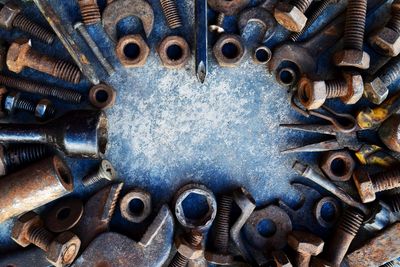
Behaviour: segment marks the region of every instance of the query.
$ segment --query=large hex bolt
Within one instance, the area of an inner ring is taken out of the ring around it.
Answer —
[[[378,173],[371,175],[367,171],[363,169],[357,169],[353,175],[353,178],[361,199],[363,203],[373,202],[376,198],[375,193],[392,189],[400,187],[400,169],[398,168],[396,169],[390,170]]]
[[[362,76],[357,73],[345,73],[345,79],[341,79],[324,81],[313,81],[306,77],[301,78],[299,82],[298,97],[301,103],[308,109],[318,109],[325,103],[326,99],[340,98],[343,103],[348,104],[355,104],[362,97],[363,93],[363,85]]]
[[[383,54],[383,55],[392,57],[397,56],[400,52],[400,0],[395,0],[392,4],[392,10],[391,17],[386,26],[382,28],[374,35],[370,39],[372,47],[379,53]]]
[[[101,20],[101,16],[99,8],[96,0],[78,0],[78,3],[80,8],[82,19],[85,25],[91,25],[99,23]]]
[[[98,182],[99,181],[103,179],[110,181],[114,180],[116,177],[116,172],[114,168],[111,163],[107,160],[102,160],[98,169],[98,170],[91,174],[85,177],[82,181],[84,185],[84,186],[88,186]]]
[[[278,23],[287,29],[294,32],[299,32],[306,26],[307,18],[304,14],[310,5],[313,0],[293,0],[293,4],[286,3],[281,1],[277,6],[274,11],[274,16]]]
[[[229,252],[229,246],[230,236],[229,226],[230,214],[232,209],[233,199],[231,195],[223,195],[220,199],[217,204],[217,213],[214,224],[213,229],[213,241],[212,243],[213,249],[205,252],[205,257],[208,262],[219,265],[230,265],[233,260],[233,256]]]
[[[157,51],[163,64],[167,68],[182,68],[188,61],[190,57],[190,49],[188,44],[185,39],[179,36],[168,36],[164,38],[158,47]]]
[[[174,29],[178,28],[182,26],[182,23],[178,10],[175,0],[160,0],[160,1],[164,15],[166,18],[169,28]]]
[[[198,259],[202,257],[204,253],[202,244],[203,236],[202,232],[195,231],[191,231],[185,235],[179,235],[175,240],[175,244],[177,251],[174,257],[170,262],[169,267],[185,267],[190,260],[194,260]]]
[[[46,257],[49,262],[55,266],[65,266],[71,264],[78,254],[81,242],[79,238],[74,233],[67,231],[55,236],[53,234],[43,227],[43,222],[39,216],[39,215],[31,211],[18,218],[13,227],[11,235],[12,239],[21,246],[25,247],[32,243],[47,253]]]
[[[310,263],[311,257],[318,255],[322,252],[324,245],[324,241],[319,237],[307,232],[297,231],[292,231],[288,236],[288,242],[289,246],[297,252],[296,258],[296,262],[298,267],[308,267]]]
[[[48,44],[50,44],[54,41],[55,37],[53,33],[42,27],[30,20],[21,13],[21,8],[11,0],[4,5],[0,4],[0,26],[8,30],[12,29],[13,27],[18,29],[29,34],[38,39]]]
[[[6,62],[9,69],[10,70],[16,73],[19,73],[27,67],[46,73],[60,79],[73,83],[79,83],[81,76],[80,70],[74,65],[64,61],[52,58],[46,55],[41,54],[38,52],[32,49],[31,45],[29,40],[24,39],[20,39],[13,42],[8,49]]]
[[[367,0],[349,0],[347,7],[346,19],[344,37],[344,41],[343,50],[337,52],[334,56],[334,62],[336,66],[343,67],[353,67],[361,69],[368,69],[370,62],[370,58],[369,54],[363,51],[363,46],[365,26],[366,15],[367,9]]]
[[[334,181],[348,181],[351,177],[355,168],[356,164],[350,153],[346,149],[341,151],[329,151],[323,154],[320,164],[321,169],[327,177]]]

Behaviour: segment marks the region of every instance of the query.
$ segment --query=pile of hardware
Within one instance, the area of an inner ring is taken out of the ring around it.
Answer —
[[[58,152],[68,157],[102,159],[107,147],[107,119],[103,109],[113,106],[116,96],[114,89],[99,80],[93,65],[72,36],[75,31],[84,42],[110,77],[115,70],[87,31],[86,26],[102,23],[106,33],[115,44],[116,55],[123,67],[139,67],[145,64],[151,50],[141,34],[117,36],[117,23],[128,16],[138,17],[142,23],[145,36],[149,36],[153,28],[154,14],[152,6],[144,0],[109,0],[102,14],[95,0],[77,0],[83,20],[72,26],[63,22],[46,0],[33,0],[52,27],[52,31],[33,22],[24,15],[19,5],[12,1],[0,5],[0,27],[22,32],[49,45],[58,37],[77,65],[39,53],[33,48],[30,39],[18,39],[9,44],[0,43],[0,70],[5,69],[18,74],[27,67],[74,84],[80,83],[82,73],[93,85],[87,98],[96,109],[70,111],[55,119],[56,109],[50,100],[44,98],[36,102],[21,96],[20,92],[32,93],[70,103],[81,103],[83,95],[79,92],[0,74],[0,109],[2,117],[20,111],[33,113],[42,123],[22,124],[0,123],[0,171],[0,223],[14,217],[11,238],[20,246],[29,248],[0,256],[0,266],[68,266],[206,266],[210,264],[233,266],[369,266],[395,266],[400,253],[400,192],[399,154],[400,150],[400,92],[389,95],[389,88],[400,75],[400,0],[393,0],[389,22],[364,38],[365,20],[387,1],[380,0],[349,0],[347,6],[330,0],[294,0],[290,3],[269,1],[255,7],[248,7],[250,0],[195,0],[195,70],[200,83],[207,77],[209,31],[218,38],[212,50],[220,67],[234,67],[241,63],[245,50],[241,35],[224,33],[224,16],[237,16],[239,30],[242,34],[250,21],[260,24],[263,31],[252,56],[256,64],[266,64],[280,83],[290,87],[292,109],[307,117],[315,116],[326,124],[282,124],[281,128],[331,135],[333,139],[286,150],[282,153],[309,152],[323,152],[319,169],[296,160],[292,169],[308,181],[310,185],[296,183],[291,184],[304,198],[299,207],[292,207],[281,201],[256,210],[256,202],[249,192],[242,187],[217,197],[204,184],[188,183],[177,191],[171,205],[163,204],[154,216],[151,194],[135,187],[122,195],[123,183],[118,181],[116,172],[110,162],[103,159],[97,169],[82,180],[85,187],[110,181],[84,202],[78,198],[61,198],[74,190],[74,181],[69,168]],[[186,40],[178,34],[164,37],[157,49],[162,65],[168,68],[183,68],[189,61],[191,51]],[[145,224],[139,241],[109,230],[111,221],[117,209],[123,219],[136,225]],[[338,43],[343,35],[342,49],[333,53],[333,72],[340,78],[323,80],[317,63],[322,54]],[[356,104],[363,96],[376,106],[361,108],[355,116],[338,112],[326,105],[326,99],[340,98],[342,104]],[[182,24],[175,0],[160,0],[169,29],[179,29]],[[340,12],[324,24],[319,33],[305,40],[305,33],[331,5],[337,5]],[[285,41],[273,45],[266,45],[277,31],[286,32]],[[215,23],[208,26],[207,5],[218,14]],[[367,45],[380,59],[373,58],[363,49]],[[330,196],[324,195],[310,186],[315,185]]]

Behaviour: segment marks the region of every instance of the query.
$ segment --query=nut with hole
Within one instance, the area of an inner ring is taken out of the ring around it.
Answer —
[[[89,92],[89,100],[94,107],[101,109],[106,109],[111,107],[114,105],[116,98],[116,92],[111,86],[104,84],[101,83],[92,87]]]
[[[356,164],[354,160],[348,151],[331,151],[324,153],[321,161],[320,166],[325,175],[329,178],[334,181],[348,181],[351,177],[355,168],[355,164]]]
[[[313,212],[314,216],[317,221],[322,227],[329,228],[333,226],[337,221],[339,217],[341,208],[340,209],[340,205],[336,199],[332,197],[324,197],[322,198],[316,202],[313,208]]]
[[[133,35],[128,35],[121,38],[118,42],[116,48],[116,53],[117,57],[120,61],[123,66],[128,68],[137,67],[141,67],[145,65],[150,52],[150,49],[144,39],[138,34]]]
[[[267,64],[270,60],[272,56],[272,53],[270,49],[266,46],[259,46],[254,50],[253,57],[253,61],[257,64]]]
[[[312,2],[312,0],[296,0],[294,5],[287,3],[283,2],[279,2],[274,11],[274,16],[278,23],[288,30],[294,32],[299,32],[303,29],[307,22],[307,18],[304,13]]]
[[[121,200],[120,204],[120,208],[122,217],[131,222],[139,223],[145,220],[151,213],[152,207],[151,195],[147,192],[141,189],[133,189],[126,194]]]
[[[45,225],[51,232],[56,233],[60,233],[69,230],[78,224],[83,214],[84,209],[83,204],[81,200],[76,198],[66,199],[60,201],[47,212],[45,219]]]
[[[188,44],[185,39],[179,36],[168,36],[162,40],[158,47],[157,51],[164,67],[174,69],[181,68],[185,66],[188,61],[190,57],[190,49]]]
[[[240,36],[231,34],[222,34],[218,40],[215,44],[213,48],[213,52],[216,59],[219,65],[223,67],[236,67],[241,61],[243,57],[245,50]]]

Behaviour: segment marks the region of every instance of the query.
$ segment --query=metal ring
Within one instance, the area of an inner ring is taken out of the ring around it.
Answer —
[[[133,189],[124,196],[121,200],[120,205],[121,215],[127,220],[135,223],[139,223],[145,220],[151,213],[152,207],[151,195],[147,192],[143,190],[139,189]],[[133,207],[134,201],[138,201],[140,207]]]
[[[328,228],[333,226],[339,218],[340,208],[338,203],[337,200],[332,197],[323,197],[315,204],[314,209],[314,215],[319,224],[323,227]],[[323,206],[325,205],[328,204],[332,206],[334,211],[333,210],[334,213],[332,219],[326,219],[322,214]]]
[[[114,105],[116,98],[116,94],[115,90],[111,87],[105,84],[99,84],[92,87],[89,92],[89,100],[93,106],[100,109],[104,109],[112,107]]]
[[[45,222],[46,227],[52,232],[57,233],[64,232],[74,227],[80,220],[83,214],[84,210],[82,200],[73,198],[75,199],[68,199],[58,202],[55,206],[51,208],[46,217]]]

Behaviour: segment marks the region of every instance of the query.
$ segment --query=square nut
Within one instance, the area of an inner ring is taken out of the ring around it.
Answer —
[[[359,194],[360,198],[363,203],[366,203],[374,201],[376,197],[372,182],[369,175],[365,170],[361,169],[355,171],[353,175],[353,179]]]

